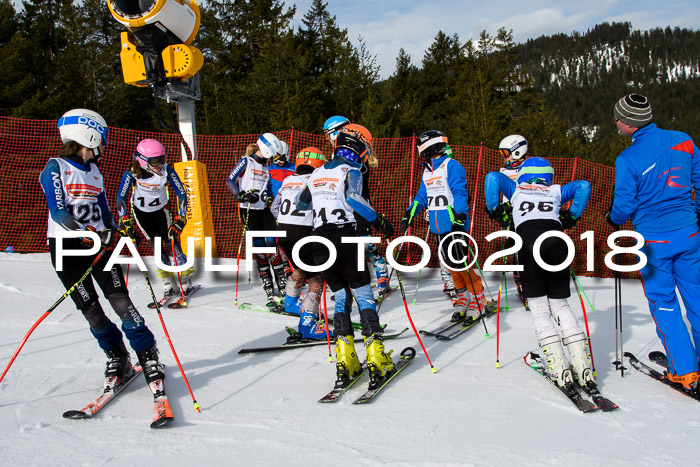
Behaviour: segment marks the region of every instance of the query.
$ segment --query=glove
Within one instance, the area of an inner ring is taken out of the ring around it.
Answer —
[[[509,203],[501,203],[491,212],[489,213],[489,217],[493,220],[499,223],[500,226],[507,229],[510,225],[512,220],[512,205]]]
[[[462,213],[455,213],[453,217],[452,224],[452,232],[465,232],[465,223],[467,218],[466,214]]]
[[[246,192],[245,192],[240,195],[239,200],[242,202],[249,203],[253,204],[258,202],[260,198],[258,192],[258,190],[252,189]]]
[[[103,249],[106,251],[112,251],[116,246],[120,238],[120,234],[118,229],[106,229],[98,233],[100,237],[100,241]],[[83,239],[83,244],[88,246],[92,246],[93,242],[87,237]],[[96,231],[95,227],[89,226],[85,228],[95,233]]]
[[[382,214],[378,214],[376,219],[371,224],[375,229],[383,233],[387,237],[392,237],[394,233],[394,228],[390,221],[383,216]]]
[[[127,236],[136,242],[136,233],[133,227],[133,221],[129,215],[123,215],[119,220],[119,224],[120,232],[121,236]]]
[[[561,209],[559,215],[560,213],[560,221],[562,225],[562,230],[568,230],[574,227],[577,223],[578,219],[573,216],[568,209]]]
[[[168,234],[170,238],[177,238],[182,232],[186,224],[186,218],[182,218],[182,217],[178,215],[173,215],[173,221],[170,225]]]
[[[414,220],[413,213],[413,207],[407,209],[403,217],[400,222],[400,233],[405,234],[410,226],[411,226]]]
[[[267,207],[271,206],[272,203],[274,199],[270,196],[266,196],[264,200],[265,202],[265,206]]]
[[[619,227],[618,226],[618,224],[614,223],[611,218],[611,209],[613,208],[608,208],[608,210],[604,212],[604,217],[608,224],[615,228]]]

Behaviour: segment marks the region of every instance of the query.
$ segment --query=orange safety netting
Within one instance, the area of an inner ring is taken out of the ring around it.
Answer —
[[[55,121],[21,119],[0,117],[0,185],[3,191],[0,206],[0,252],[9,246],[22,253],[47,251],[45,236],[48,212],[45,199],[38,178],[48,159],[57,155],[60,140]],[[555,183],[564,184],[576,179],[584,179],[591,182],[593,189],[591,199],[578,225],[567,233],[575,243],[577,251],[573,266],[576,273],[611,278],[615,273],[603,265],[604,256],[610,249],[607,245],[607,237],[614,231],[603,219],[602,214],[611,204],[615,169],[573,157],[550,157],[550,161],[555,170]],[[233,136],[197,136],[198,159],[206,165],[210,187],[214,227],[219,257],[235,257],[243,228],[238,216],[237,202],[225,186],[226,178],[249,144],[255,141],[258,135],[237,135]],[[376,138],[373,147],[381,165],[370,173],[371,201],[376,210],[384,215],[398,228],[399,222],[420,184],[422,174],[415,148],[414,138]],[[485,175],[500,168],[503,160],[497,151],[486,147],[452,145],[455,157],[466,169],[470,199],[471,234],[479,244],[478,260],[482,266],[489,255],[501,249],[501,238],[489,243],[483,237],[501,228],[487,217],[482,186]],[[139,141],[145,138],[155,138],[166,147],[169,163],[180,162],[180,136],[175,134],[154,133],[115,128],[109,128],[109,145],[102,160],[100,169],[104,176],[110,207],[115,208],[117,187]],[[293,129],[274,133],[289,144],[291,157],[307,146],[315,146],[329,156],[332,150],[323,136],[305,133]],[[586,272],[586,242],[578,237],[587,230],[595,231],[593,246],[595,270]],[[401,258],[415,264],[419,259],[420,251],[417,246],[406,245]],[[411,235],[426,239],[427,224],[421,216],[411,228]],[[434,239],[428,239],[432,252],[430,266],[437,266]],[[632,257],[624,261],[618,255],[615,262],[634,263],[637,259],[631,255],[622,255]],[[152,254],[146,242],[141,242],[141,254]],[[622,277],[638,277],[628,273]]]

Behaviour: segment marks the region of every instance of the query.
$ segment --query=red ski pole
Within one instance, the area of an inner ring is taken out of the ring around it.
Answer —
[[[503,288],[503,284],[505,280],[506,274],[507,273],[503,272],[503,277],[501,282],[499,286],[499,290],[497,300],[497,312],[496,310],[497,318],[497,333],[496,337],[497,349],[497,355],[496,368],[501,368],[500,359],[500,309],[501,293]]]
[[[327,339],[328,347],[329,355],[328,353],[329,362],[333,362],[330,338],[328,319],[328,315],[326,301],[326,287],[327,285],[324,281],[323,288],[323,303],[325,322]]]
[[[201,407],[196,400],[187,378],[183,368],[177,355],[163,319],[161,311],[150,281],[147,271],[143,271],[144,275],[146,281],[157,313],[160,319],[164,333],[185,383],[190,394],[194,404],[194,409],[201,414]]]
[[[593,355],[592,344],[590,336],[589,325],[587,317],[587,314],[580,288],[577,282],[576,277],[572,269],[571,273],[575,286],[581,305],[584,318],[585,326],[589,348],[590,355],[591,359],[591,364],[593,375],[595,376],[597,375],[594,362]]]
[[[90,266],[81,278],[71,287],[36,321],[26,334],[18,346],[8,364],[0,377],[0,383],[2,381],[26,342],[30,336],[39,324],[55,309],[87,278],[90,274],[95,266],[102,258],[104,251],[103,249],[95,258],[92,262]]]
[[[244,229],[242,235],[241,240],[239,244],[237,255],[237,262],[236,277],[235,298],[234,305],[238,307],[238,293],[239,275],[240,255],[241,249],[245,236],[247,229],[247,227],[249,216],[250,203],[249,202],[246,212],[246,217],[244,225]]]

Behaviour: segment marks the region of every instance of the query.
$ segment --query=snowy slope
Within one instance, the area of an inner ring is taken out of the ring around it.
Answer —
[[[697,458],[700,424],[697,403],[630,369],[622,379],[614,370],[615,342],[612,280],[581,279],[596,311],[588,311],[599,383],[604,393],[623,407],[619,412],[582,414],[523,363],[522,356],[536,345],[529,315],[519,303],[501,317],[500,369],[496,369],[496,317],[488,320],[489,341],[482,326],[449,343],[423,338],[438,374],[432,374],[413,334],[389,344],[397,352],[409,345],[419,349],[419,357],[385,393],[367,407],[350,405],[363,389],[354,387],[337,405],[322,405],[315,402],[333,386],[334,366],[328,362],[328,347],[253,355],[237,355],[239,348],[283,343],[285,325],[296,326],[295,318],[239,310],[234,307],[233,274],[206,275],[199,280],[205,287],[192,299],[190,309],[163,311],[164,320],[203,413],[196,413],[154,310],[147,310],[148,294],[143,276],[131,269],[130,294],[159,340],[162,359],[167,365],[167,387],[176,420],[166,430],[149,429],[153,399],[140,378],[92,420],[66,420],[60,416],[65,410],[81,408],[99,392],[105,360],[82,317],[69,300],[60,305],[35,331],[0,386],[0,457],[3,465],[320,465],[352,461],[355,465],[421,465],[440,464],[463,465],[693,465]],[[3,298],[3,325],[0,334],[0,368],[6,365],[27,330],[63,292],[46,254],[0,254],[0,288]],[[649,351],[660,348],[638,281],[624,281],[624,348],[644,358]],[[416,305],[411,305],[418,275],[404,274],[411,313],[417,328],[434,328],[450,316],[449,304],[442,295],[437,271],[424,271]],[[380,314],[390,330],[400,330],[408,324],[399,292],[388,298]],[[260,285],[243,281],[239,301],[262,301]],[[569,300],[578,315],[582,314],[576,295]],[[489,284],[494,295],[498,289],[496,279]],[[514,306],[512,286],[509,295]]]

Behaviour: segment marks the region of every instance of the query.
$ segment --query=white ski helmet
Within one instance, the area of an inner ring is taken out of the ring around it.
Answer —
[[[287,163],[288,159],[289,145],[285,142],[280,140],[280,145],[281,143],[282,148],[281,152],[275,156],[273,156],[273,162],[277,163],[278,164],[283,164]]]
[[[282,154],[284,149],[281,142],[274,134],[270,133],[265,133],[260,135],[256,143],[260,150],[261,154],[264,159],[272,159],[274,156]]]
[[[506,137],[502,139],[499,145],[499,150],[504,157],[512,156],[516,160],[523,158],[527,152],[528,148],[528,142],[523,136],[515,134]]]
[[[107,139],[108,127],[103,117],[96,112],[86,109],[74,109],[67,112],[58,120],[57,124],[62,142],[74,141],[89,149],[93,149],[98,148],[101,143],[107,146]]]

